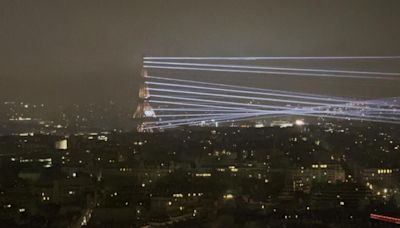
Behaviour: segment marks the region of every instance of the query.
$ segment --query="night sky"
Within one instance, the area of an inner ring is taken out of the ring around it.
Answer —
[[[367,0],[353,1],[304,1],[283,0],[271,1],[262,0],[230,1],[202,0],[193,1],[185,0],[108,1],[0,0],[0,100],[18,100],[61,104],[114,101],[132,110],[135,103],[140,79],[141,56],[341,56],[364,55],[400,55],[400,1],[396,0],[388,1]],[[320,92],[326,89],[352,96],[351,93],[366,92],[379,96],[395,96],[400,89],[398,84],[391,82],[382,82],[382,87],[378,87],[376,82],[360,82],[359,87],[355,86],[358,82],[353,80],[351,89],[342,81],[327,82],[321,79],[317,79],[311,82],[300,79],[286,82],[307,90]],[[400,60],[381,63],[373,62],[351,65],[346,64],[346,69],[365,69],[400,72]],[[254,78],[254,84],[263,81],[263,77]],[[282,85],[280,80],[271,85]]]

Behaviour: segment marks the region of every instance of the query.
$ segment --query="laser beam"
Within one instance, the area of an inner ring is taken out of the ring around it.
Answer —
[[[260,70],[244,70],[230,69],[210,68],[188,67],[177,67],[167,66],[147,65],[143,65],[143,68],[148,69],[161,69],[184,70],[201,71],[218,72],[224,72],[239,73],[262,74],[266,74],[274,76],[280,75],[291,76],[317,77],[340,78],[344,78],[365,79],[369,79],[390,80],[399,80],[398,78],[388,77],[366,76],[345,75],[341,75],[322,73],[313,73],[291,72],[276,71]]]

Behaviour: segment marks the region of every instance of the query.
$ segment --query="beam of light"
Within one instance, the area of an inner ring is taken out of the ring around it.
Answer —
[[[213,113],[243,113],[254,112],[258,112],[258,110],[246,109],[237,109],[239,110],[225,109],[202,109],[182,108],[157,108],[152,110],[156,111],[154,112],[161,113],[208,113],[206,114]]]
[[[159,104],[176,105],[194,107],[198,107],[213,108],[217,108],[224,109],[231,112],[232,111],[238,111],[247,112],[251,111],[255,112],[266,111],[277,111],[275,110],[268,110],[262,109],[264,110],[256,109],[251,109],[247,107],[240,107],[224,106],[220,106],[205,104],[198,104],[181,102],[169,101],[153,100],[149,101],[152,103]]]
[[[214,117],[227,116],[246,115],[256,115],[275,114],[286,114],[286,112],[278,111],[249,111],[245,112],[243,111],[241,112],[236,112],[230,113],[232,112],[218,113],[212,113],[192,114],[165,114],[157,115],[157,118],[163,118],[168,117],[172,118],[179,117],[192,117],[198,116],[203,117],[206,119],[212,118]],[[166,121],[162,120],[160,121],[155,121],[152,123],[161,123]],[[182,119],[177,119],[177,121],[184,120],[188,119],[186,118],[180,118]],[[319,113],[324,113],[322,112],[316,112]]]
[[[353,74],[371,75],[392,76],[400,76],[400,73],[396,72],[381,72],[361,71],[339,70],[325,69],[303,68],[299,68],[281,67],[259,66],[238,65],[228,64],[215,64],[195,63],[173,62],[151,61],[143,61],[144,64],[167,65],[181,66],[198,67],[205,67],[228,68],[245,69],[262,70],[268,70],[289,71],[312,72],[334,73]]]
[[[206,114],[208,113],[198,114],[167,114],[157,115],[157,118],[174,117],[183,117],[202,116],[206,117],[215,116],[228,116],[232,114],[233,115],[250,114],[247,112],[243,112],[239,113],[212,113]]]
[[[319,117],[323,116],[325,117],[330,116],[353,118],[373,119],[393,121],[400,121],[400,118],[393,117],[379,116],[370,115],[364,113],[356,112],[329,111],[328,110],[322,111],[317,111],[309,109],[304,109],[302,110],[296,110],[274,111],[267,111],[263,110],[257,111],[251,111],[240,113],[220,113],[216,114],[211,113],[205,114],[193,114],[195,115],[190,114],[182,115],[178,114],[170,115],[162,115],[157,117],[169,117],[173,118],[178,117],[201,116],[204,116],[204,119],[210,119],[214,117],[223,116],[232,116],[244,114],[245,115],[250,115],[250,116],[254,115],[258,116],[259,115],[271,114],[280,115],[301,115]],[[183,121],[190,123],[192,119],[183,118],[176,120],[165,120],[155,121],[151,123],[155,123],[162,124],[160,123],[179,122]]]
[[[162,120],[156,121],[146,122],[146,124],[156,124],[175,123],[180,122],[191,123],[195,121],[212,120],[218,120],[222,118],[229,118],[233,116],[252,116],[257,115],[255,116],[261,115],[265,116],[266,115],[279,115],[279,116],[288,114],[287,113],[287,111],[280,111],[274,110],[270,111],[266,110],[258,110],[250,112],[250,111],[242,113],[229,113],[224,116],[213,116],[194,118],[186,118],[167,120]],[[295,113],[290,113],[293,114]]]
[[[189,98],[172,96],[162,95],[151,95],[152,97],[168,99],[177,100],[197,101],[201,102],[212,103],[220,104],[235,105],[245,107],[255,107],[273,109],[291,109],[288,107],[279,106],[273,105],[249,104],[236,102],[220,101],[205,99]]]
[[[233,114],[220,117],[221,116],[210,117],[206,117],[192,118],[184,119],[172,120],[157,122],[158,121],[152,122],[148,122],[144,123],[147,125],[151,125],[155,124],[158,126],[169,126],[178,124],[181,125],[193,125],[200,124],[203,122],[210,123],[217,122],[225,120],[236,120],[242,118],[246,118],[250,117],[254,118],[254,116],[263,116],[274,115],[274,113],[262,113],[258,114]]]
[[[319,110],[317,109],[326,108],[332,108],[330,107],[310,107],[292,108],[281,106],[273,106],[279,109],[284,109],[283,111],[279,112],[281,110],[275,110],[253,109],[249,109],[246,104],[240,103],[241,107],[218,106],[207,105],[188,103],[177,102],[167,101],[154,101],[154,103],[174,104],[179,105],[193,106],[202,107],[209,107],[227,109],[228,111],[234,109],[239,110],[245,112],[250,112],[250,111],[254,112],[267,111],[272,112],[276,114],[286,114],[295,115],[302,114],[298,112],[302,112],[307,111],[309,112],[312,111],[316,113],[327,112],[323,110]],[[335,111],[335,113],[349,113],[349,111],[341,110],[339,111]],[[365,112],[365,109],[361,107],[361,110],[357,112]],[[291,110],[288,114],[285,110]],[[350,106],[346,108],[356,108]],[[360,116],[362,114],[356,114],[356,116]],[[332,113],[334,112],[332,111],[327,110]],[[369,116],[372,118],[375,116]],[[190,100],[194,100],[192,99],[187,99]],[[344,105],[341,106],[345,107]],[[355,106],[358,108],[360,107]],[[354,113],[353,115],[350,116],[354,116]]]
[[[325,103],[324,106],[314,107],[313,106],[314,109],[329,108],[345,108],[349,109],[353,108],[354,109],[358,109],[371,111],[388,112],[392,112],[396,110],[384,108],[378,108],[367,106],[359,106],[361,105],[365,105],[370,103],[373,105],[380,106],[379,100],[368,100],[366,101],[355,101],[357,102],[351,101],[347,101],[346,103],[338,104],[331,104]],[[289,107],[279,106],[268,106],[271,108],[278,108],[289,109]],[[235,103],[233,104],[236,105],[243,105],[248,106],[253,104]],[[202,102],[206,101],[207,102],[211,100],[199,100]],[[183,98],[186,100],[190,99],[193,100],[193,98]],[[176,98],[177,97],[173,97],[172,99]],[[228,104],[232,104],[234,103],[230,103]]]
[[[264,116],[262,117],[242,117],[240,118],[234,117],[223,119],[217,121],[213,120],[206,120],[195,122],[189,122],[191,123],[183,122],[179,123],[169,124],[154,126],[148,126],[144,128],[146,129],[163,129],[189,125],[191,126],[196,125],[201,125],[203,121],[205,125],[209,125],[215,122],[222,123],[239,121],[250,120],[254,120],[262,118],[266,118]],[[323,118],[338,119],[350,121],[354,120],[359,121],[375,122],[393,124],[399,124],[399,122],[398,122],[379,120],[360,118],[339,117],[328,116],[322,117],[321,116],[318,118]],[[275,117],[277,116],[270,116],[270,118]]]
[[[274,116],[308,116],[320,118],[328,118],[367,121],[400,124],[399,111],[387,108],[397,106],[397,97],[390,101],[388,98],[372,100],[362,100],[339,98],[315,94],[297,93],[288,91],[264,89],[214,83],[210,83],[186,80],[153,76],[146,77],[150,79],[169,81],[177,83],[168,83],[149,81],[144,83],[147,85],[157,85],[157,87],[147,87],[151,92],[149,103],[164,104],[169,105],[188,106],[189,108],[182,108],[178,109],[170,108],[162,108],[156,109],[158,121],[144,123],[147,128],[167,128],[180,125],[192,125],[201,124],[204,122],[211,123],[216,121],[221,122],[230,122],[245,119],[251,119],[266,118]],[[250,104],[242,102],[230,102],[220,100],[198,99],[204,96],[237,99],[261,100],[265,101],[311,105],[320,105],[318,106],[306,106],[300,107],[258,104]],[[314,74],[320,76],[327,77],[331,75],[326,73],[332,73],[355,74],[366,73],[359,71],[343,71],[295,68],[262,68],[269,73],[273,70],[277,70],[283,73],[296,73],[293,71],[324,72],[323,74]],[[201,66],[200,70],[210,67],[220,67],[216,69],[212,68],[210,70],[227,70],[221,69],[221,64],[201,64],[183,63],[190,70],[198,70],[198,68],[193,66]],[[362,76],[354,75],[342,75],[332,74],[336,77],[354,77],[386,79],[394,79],[396,78]],[[399,73],[373,72],[368,72],[365,74],[374,75],[399,75]],[[170,65],[174,66],[182,63],[161,62],[153,62],[150,64]],[[222,66],[232,70],[231,68],[244,69],[237,65],[227,65],[222,64]],[[165,95],[165,93],[186,94],[178,97]],[[255,66],[244,66],[248,69],[260,69]],[[262,96],[251,96],[250,95],[242,96],[237,94],[242,93]],[[272,97],[288,97],[292,99],[270,98]],[[160,101],[154,100],[153,97],[164,99]],[[191,83],[189,84],[176,84],[179,82]],[[319,102],[311,102],[306,100],[315,100]],[[160,94],[154,94],[154,92],[163,92]],[[187,90],[180,90],[180,88],[187,88]],[[182,100],[187,102],[175,102]],[[195,89],[193,92],[189,89]],[[335,103],[330,102],[339,102],[339,104]],[[156,68],[160,66],[153,66]]]
[[[227,118],[243,116],[249,116],[256,115],[253,113],[245,114],[239,113],[241,114],[232,114],[223,116],[205,117],[195,117],[169,120],[159,121],[153,121],[145,122],[145,124],[162,124],[179,123],[183,122],[187,124],[189,123],[193,123],[197,121],[204,121],[208,120],[213,121]],[[267,113],[261,113],[259,114],[267,115]]]
[[[343,119],[348,120],[354,120],[365,121],[374,122],[387,123],[396,124],[400,124],[400,119],[382,119],[377,117],[373,118],[366,116],[367,117],[355,116],[346,116],[328,115],[315,115],[303,114],[306,116],[311,116],[323,118]]]
[[[153,126],[153,128],[162,128],[166,126],[189,125],[196,125],[204,123],[212,123],[217,122],[222,123],[227,121],[225,120],[233,121],[254,120],[258,119],[269,118],[283,115],[265,114],[244,114],[242,115],[231,115],[218,118],[204,117],[199,118],[183,119],[168,121],[156,122],[150,123],[146,123],[147,126]],[[400,124],[400,120],[388,120],[369,118],[364,117],[344,116],[337,116],[327,115],[317,114],[319,115],[313,114],[308,114],[304,114],[299,116],[310,116],[320,118],[342,119],[349,120],[365,121],[374,122],[389,123],[396,124]]]
[[[358,111],[357,112],[351,111],[347,111],[343,112],[343,111],[340,112],[334,111],[330,112],[321,112],[321,114],[326,114],[338,116],[347,116],[352,118],[356,117],[363,118],[376,119],[387,120],[391,120],[400,121],[400,118],[395,117],[391,116],[390,117],[386,116],[378,115],[370,115],[370,113],[366,113]]]
[[[384,106],[384,107],[388,106],[392,108],[393,109],[395,107],[400,107],[400,104],[396,102],[399,97],[395,97],[393,98],[383,98],[371,100],[368,101],[368,104],[379,106]],[[390,100],[388,99],[392,99],[392,101]]]
[[[341,75],[322,73],[313,73],[291,72],[276,71],[260,70],[248,70],[230,69],[210,68],[188,67],[179,67],[167,66],[147,65],[143,65],[143,68],[150,69],[160,69],[183,70],[201,71],[216,72],[223,72],[240,73],[263,74],[267,74],[271,76],[283,75],[288,76],[292,76],[315,77],[338,78],[343,78],[364,79],[368,79],[389,80],[398,80],[400,79],[391,77],[365,76],[345,75]]]
[[[208,123],[212,123],[217,121],[220,123],[238,121],[249,120],[253,120],[259,118],[265,118],[265,116],[249,115],[247,116],[245,115],[241,117],[228,117],[220,119],[207,119],[201,118],[197,120],[191,120],[188,122],[182,122],[182,121],[166,123],[164,122],[163,121],[164,125],[161,125],[145,127],[145,129],[154,129],[156,128],[161,129],[175,127],[185,125],[197,125],[202,124],[202,122]],[[354,117],[339,116],[319,115],[315,115],[303,114],[306,116],[311,116],[321,118],[329,118],[347,120],[349,121],[354,120],[361,121],[376,122],[385,123],[396,124],[400,124],[400,122],[398,121],[390,121],[377,119],[373,119]],[[276,116],[272,116],[270,117],[274,117]]]
[[[236,121],[245,118],[249,118],[254,119],[258,117],[256,116],[262,116],[262,118],[271,117],[274,115],[272,114],[243,114],[239,115],[230,115],[219,117],[220,116],[215,116],[211,118],[202,117],[200,118],[195,118],[187,120],[181,120],[183,119],[176,120],[166,121],[155,123],[150,124],[148,125],[155,126],[168,126],[177,124],[182,125],[197,125],[203,123],[211,123],[220,122],[225,120],[229,120]]]
[[[214,105],[206,104],[199,104],[180,102],[170,101],[152,100],[151,99],[150,103],[160,104],[175,105],[185,106],[194,107],[216,108],[225,109],[229,111],[231,111],[233,110],[246,112],[251,111],[258,112],[261,110],[259,109],[251,109],[247,107],[239,108],[241,107],[223,106]]]
[[[225,119],[236,119],[250,116],[251,118],[258,117],[263,117],[271,115],[271,114],[276,116],[276,112],[262,112],[260,113],[255,113],[231,114],[227,114],[220,118],[215,118],[213,117],[218,117],[218,115],[210,116],[212,117],[206,116],[203,118],[196,118],[182,119],[171,121],[166,121],[152,122],[155,123],[161,124],[170,123],[175,123],[180,122],[183,124],[196,124],[205,121],[213,122]],[[387,123],[388,123],[388,121],[393,120],[400,121],[400,119],[375,119],[367,116],[365,117],[354,116],[350,115],[344,116],[340,116],[322,115],[325,113],[317,114],[304,113],[300,113],[295,115],[301,115],[317,117],[335,118],[338,119],[347,119],[368,120],[372,120],[383,121]],[[397,122],[389,122],[391,123],[399,123]],[[329,114],[329,112],[326,113]]]
[[[182,108],[155,108],[152,110],[157,111],[175,112],[227,112],[228,110],[226,109],[200,109]],[[231,112],[244,112],[241,110],[229,110]]]
[[[356,100],[352,99],[347,99],[336,97],[332,97],[324,95],[306,93],[296,92],[287,91],[281,90],[265,89],[252,87],[240,86],[232,85],[217,83],[202,82],[190,80],[186,80],[173,78],[169,78],[156,76],[148,76],[149,79],[154,79],[166,81],[170,81],[188,83],[201,85],[222,87],[239,89],[245,91],[250,91],[254,93],[258,91],[265,92],[272,92],[277,94],[296,95],[311,97],[331,99],[341,101]]]
[[[375,114],[376,116],[376,114],[387,115],[400,115],[400,110],[384,110],[380,111],[370,110],[367,109],[366,111],[371,114]]]
[[[149,122],[145,124],[148,126],[152,124],[156,125],[154,126],[147,127],[147,129],[158,128],[167,128],[179,125],[194,125],[209,121],[217,121],[222,123],[221,121],[228,119],[231,121],[237,121],[246,118],[252,119],[268,117],[272,115],[281,116],[287,115],[306,116],[325,118],[341,119],[366,121],[375,122],[387,123],[400,124],[400,118],[388,118],[380,116],[373,116],[367,115],[362,112],[358,111],[357,112],[351,111],[317,111],[306,107],[302,109],[282,110],[274,110],[270,111],[266,110],[257,110],[257,112],[243,113],[228,113],[219,117],[217,115],[205,116],[198,118],[183,118],[176,120],[162,120],[154,122]]]
[[[348,118],[355,119],[355,118],[364,120],[368,119],[372,119],[386,121],[400,121],[400,119],[392,117],[373,116],[360,113],[359,111],[355,112],[343,111],[328,111],[330,110],[322,111],[317,111],[310,108],[302,108],[304,109],[280,110],[275,110],[271,111],[265,110],[258,110],[248,113],[249,111],[245,114],[251,116],[255,115],[257,116],[266,114],[285,115],[299,115],[319,117],[325,117],[334,118],[329,115],[336,115],[335,118]],[[192,122],[197,120],[201,121],[210,119],[214,116],[208,116],[210,117],[199,118],[201,119],[195,118],[183,119],[163,121],[159,121],[151,122],[152,123],[162,124],[169,123],[184,122],[188,124],[192,123]],[[227,116],[240,115],[240,113],[229,113],[225,115]]]
[[[369,110],[349,111],[342,110],[338,111],[323,110],[319,111],[312,108],[314,107],[307,107],[299,109],[283,110],[277,110],[269,111],[263,110],[245,109],[239,110],[246,113],[253,113],[258,115],[264,113],[274,114],[289,115],[304,115],[313,114],[311,113],[322,115],[320,114],[342,115],[346,115],[350,118],[359,117],[374,119],[379,118],[383,120],[393,120],[400,121],[400,119],[393,117],[388,117],[380,115],[378,116],[374,115],[370,115],[370,114]],[[226,115],[231,115],[231,113],[226,113]],[[174,115],[169,115],[172,117],[177,117]],[[210,115],[209,113],[206,115]],[[237,114],[239,113],[235,113],[233,114]]]
[[[306,101],[294,100],[285,99],[267,98],[258,97],[246,96],[242,96],[222,94],[213,93],[197,92],[188,91],[180,90],[163,89],[157,88],[149,88],[149,91],[167,92],[172,93],[185,94],[200,95],[218,97],[232,98],[243,99],[255,100],[266,101],[278,102],[285,103],[306,104],[309,105],[334,105],[331,103],[311,102]]]
[[[340,99],[332,98],[326,98],[309,96],[285,94],[273,92],[261,92],[244,90],[226,89],[221,88],[200,86],[196,86],[181,84],[168,83],[152,82],[146,81],[145,84],[150,85],[157,85],[170,87],[191,88],[193,89],[208,90],[226,92],[240,93],[247,94],[254,94],[267,96],[286,97],[303,99],[308,100],[330,101],[331,102],[348,102],[349,100]]]
[[[202,122],[213,122],[217,121],[220,122],[224,120],[228,120],[232,121],[243,120],[243,118],[252,119],[270,117],[270,115],[279,116],[283,115],[276,115],[276,113],[256,113],[254,114],[249,114],[237,115],[233,114],[218,118],[208,118],[206,117],[202,118],[198,118],[182,119],[169,121],[153,122],[158,124],[157,127],[171,126],[171,124],[188,125],[194,125],[199,124]],[[316,117],[321,118],[330,118],[337,119],[354,120],[367,121],[387,123],[400,124],[400,119],[379,119],[366,117],[352,116],[339,116],[331,115],[317,114],[303,113],[301,114],[295,114],[295,115],[308,116]],[[292,112],[292,114],[287,115],[294,115]]]
[[[170,83],[148,82],[145,83],[149,84],[153,84],[170,86],[186,88],[203,89],[207,89],[223,91],[231,92],[259,94],[262,95],[272,95],[273,94],[280,97],[288,97],[305,99],[310,100],[316,100],[334,102],[350,102],[358,104],[368,105],[385,106],[400,107],[400,106],[394,104],[399,98],[395,97],[389,99],[394,100],[390,103],[381,99],[363,101],[361,100],[348,99],[333,97],[323,96],[315,94],[290,92],[281,90],[274,90],[262,89],[250,87],[236,86],[223,84],[202,82],[187,80],[150,76],[150,78],[155,79],[180,82],[197,84],[206,85],[211,85],[215,86],[239,88],[241,90],[234,90],[217,88],[208,86],[209,87],[199,86],[193,86],[178,84]],[[388,111],[383,109],[377,109],[383,111]],[[267,91],[269,92],[259,92],[257,91]],[[251,91],[255,89],[256,91]]]
[[[227,60],[244,61],[267,60],[375,60],[400,59],[400,56],[282,56],[252,57],[247,56],[243,57],[152,57],[143,57],[144,60]]]
[[[216,114],[237,113],[247,113],[260,112],[262,111],[243,110],[239,110],[209,109],[200,109],[180,108],[160,108],[156,109],[152,109],[156,112],[159,113],[159,112],[164,113],[186,113],[185,116],[189,113],[192,114],[200,113],[207,114],[211,114],[216,113]],[[362,113],[367,114],[373,116],[400,116],[400,113],[390,110],[386,110],[386,112],[376,111],[362,110]],[[157,117],[161,117],[158,114]]]
[[[286,103],[286,104],[291,103],[298,104],[319,105],[322,107],[314,107],[317,108],[328,108],[326,107],[335,108],[333,107],[340,108],[347,108],[360,109],[365,110],[363,109],[368,109],[372,111],[379,111],[386,112],[391,110],[386,109],[367,107],[357,106],[352,103],[349,100],[347,103],[339,104],[328,103],[316,102],[311,102],[295,100],[281,99],[269,98],[265,98],[245,96],[228,95],[224,94],[211,93],[197,92],[177,90],[164,89],[154,88],[149,88],[149,91],[154,91],[174,93],[181,94],[188,94],[199,95],[219,97],[232,98],[242,99],[257,100],[277,102]],[[273,107],[280,108],[287,108],[284,106],[275,106]],[[239,104],[248,105],[245,103],[241,103]],[[155,96],[159,96],[160,95],[155,95]],[[186,96],[185,99],[187,99]],[[239,103],[234,103],[237,104]]]
[[[386,112],[390,110],[391,109],[373,108],[375,107],[365,106],[360,106],[355,102],[350,102],[346,103],[340,104],[335,104],[327,106],[312,107],[314,108],[312,109],[317,109],[330,108],[341,108],[352,109],[356,109],[361,111],[365,111],[367,110],[371,111]],[[361,104],[363,104],[362,102]]]
[[[249,117],[245,115],[241,117],[229,117],[213,119],[207,119],[199,120],[195,122],[189,122],[191,123],[184,122],[180,122],[158,126],[152,126],[145,128],[148,129],[153,129],[157,128],[162,129],[175,127],[179,126],[190,125],[201,125],[204,121],[204,124],[208,125],[212,124],[216,122],[221,123],[231,122],[241,120],[247,120],[257,118],[255,117]],[[276,117],[277,116],[271,115],[270,118]],[[265,119],[265,114],[264,117]]]
[[[174,105],[186,106],[195,107],[216,108],[219,108],[229,110],[253,110],[251,109],[245,108],[231,107],[225,106],[221,106],[205,104],[198,104],[181,102],[169,101],[153,100],[148,101],[151,103],[159,104]],[[256,111],[258,111],[257,108]]]

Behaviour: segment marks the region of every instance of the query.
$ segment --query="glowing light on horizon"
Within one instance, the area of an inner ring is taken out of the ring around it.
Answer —
[[[295,125],[300,126],[306,125],[305,124],[304,120],[298,119],[295,121]]]

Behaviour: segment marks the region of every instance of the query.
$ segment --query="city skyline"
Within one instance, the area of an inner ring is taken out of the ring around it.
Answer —
[[[155,227],[192,228],[247,228],[398,227],[400,220],[400,28],[399,0],[378,1],[374,0],[245,0],[147,0],[93,0],[81,1],[59,0],[0,0],[0,227],[37,228],[150,228]]]

